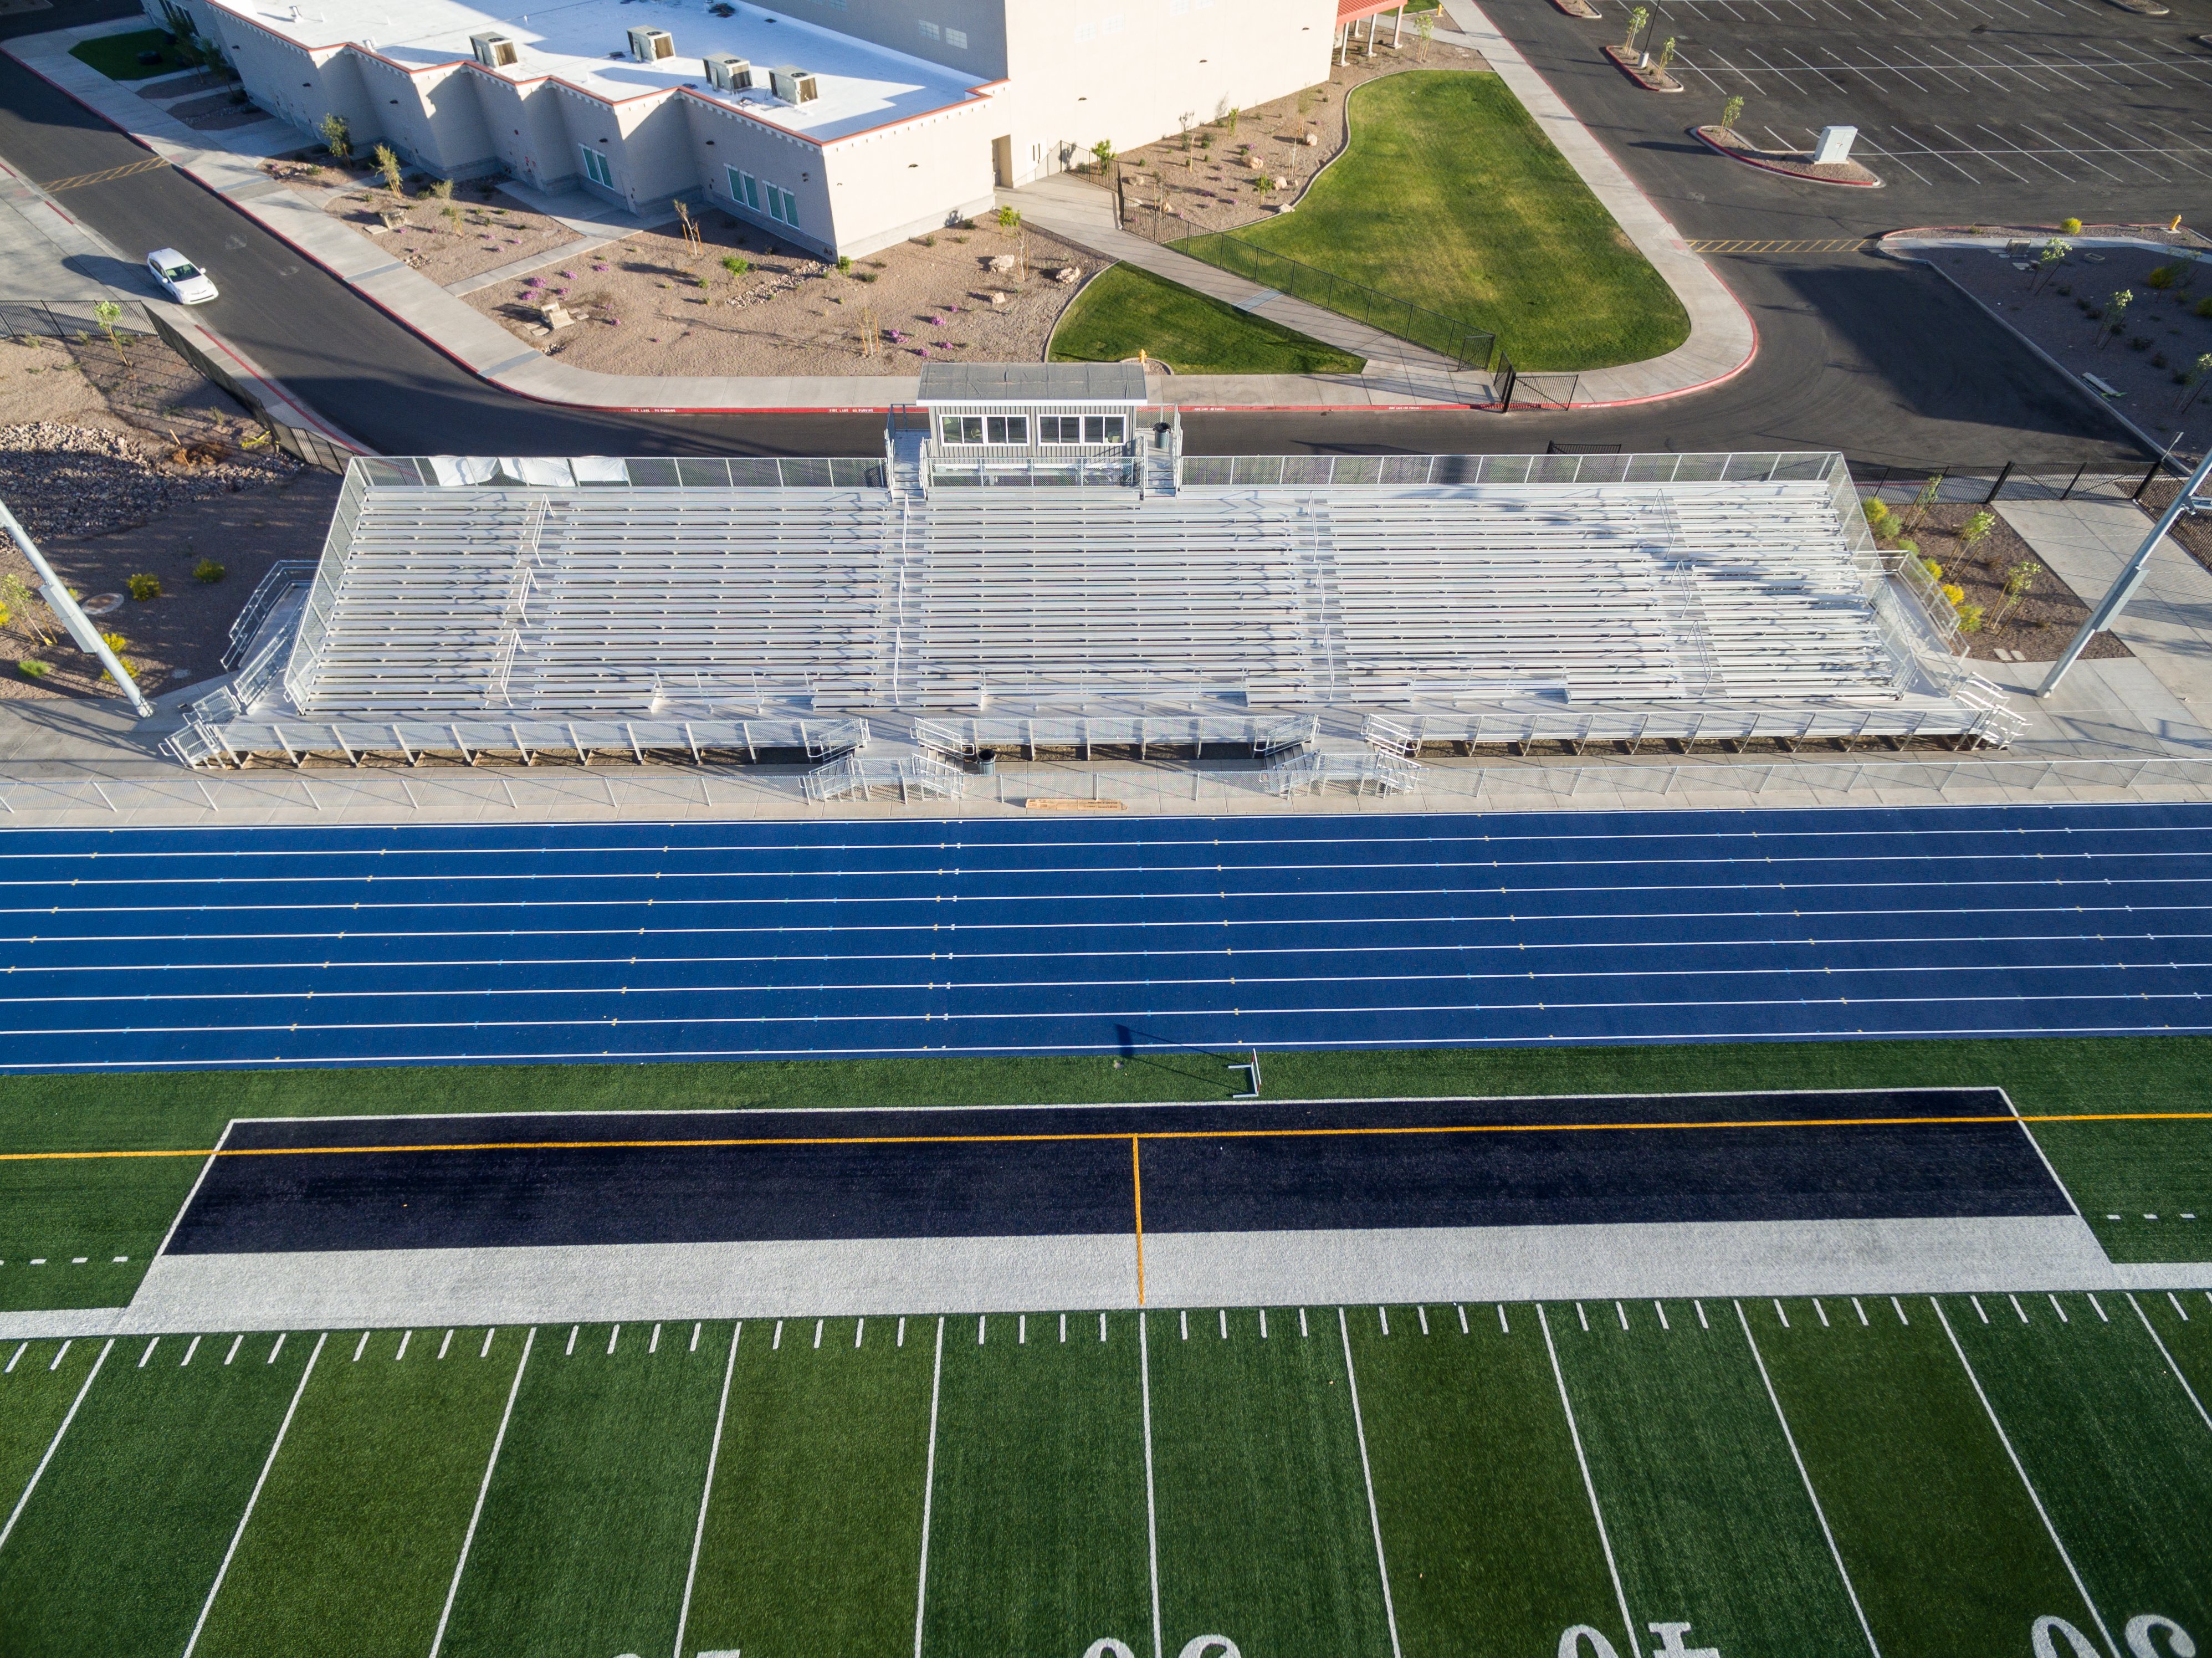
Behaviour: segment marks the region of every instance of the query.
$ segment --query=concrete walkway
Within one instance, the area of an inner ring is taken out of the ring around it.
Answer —
[[[548,357],[462,301],[490,276],[442,288],[261,170],[263,160],[297,151],[307,142],[297,130],[274,118],[220,132],[187,128],[128,84],[111,81],[68,53],[82,39],[143,27],[137,18],[18,39],[6,45],[9,54],[216,193],[472,373],[505,390],[552,404],[616,410],[875,411],[915,398],[915,376],[741,377],[617,376],[577,369]],[[1161,376],[1158,393],[1189,408],[1306,409],[1355,406],[1464,406],[1492,400],[1489,377],[1455,373],[1444,359],[1316,307],[1278,296],[1119,229],[1102,191],[1070,180],[1036,198],[1025,190],[1012,198],[1039,224],[1084,246],[1212,293],[1370,359],[1363,376]],[[1756,342],[1747,316],[1544,83],[1468,0],[1448,0],[1466,42],[1483,52],[1683,300],[1693,325],[1689,343],[1653,362],[1581,375],[1576,407],[1672,396],[1723,380],[1747,361]],[[580,194],[543,198],[511,182],[507,192],[571,225],[580,240],[544,257],[554,262],[665,220],[626,213]],[[1081,203],[1065,192],[1079,189],[1102,199]]]
[[[139,300],[142,295],[112,287],[95,273],[106,270],[112,252],[106,242],[77,222],[61,204],[0,160],[0,301],[65,300],[70,301]]]

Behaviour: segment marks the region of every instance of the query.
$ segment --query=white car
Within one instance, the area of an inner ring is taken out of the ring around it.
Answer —
[[[218,298],[218,290],[208,276],[174,248],[164,248],[150,253],[147,260],[148,270],[161,288],[176,303],[192,306]]]

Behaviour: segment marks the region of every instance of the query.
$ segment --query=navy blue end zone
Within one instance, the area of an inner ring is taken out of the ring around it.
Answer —
[[[168,1242],[169,1254],[477,1247],[1097,1235],[1133,1231],[1139,1176],[1146,1232],[1223,1232],[1686,1221],[1786,1221],[2070,1215],[2073,1207],[1998,1090],[1930,1090],[1826,1094],[971,1109],[282,1120],[235,1123]]]
[[[1867,811],[975,821],[60,831],[0,834],[0,1069],[30,1070],[1510,1044],[2190,1032],[2212,1030],[2212,805],[2181,805]]]

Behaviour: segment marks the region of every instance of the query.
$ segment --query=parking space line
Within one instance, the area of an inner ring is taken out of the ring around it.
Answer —
[[[1711,88],[1717,95],[1725,95],[1727,88],[1703,67],[1684,55],[1678,53],[1674,66],[1676,70],[1700,76]]]
[[[2110,173],[2078,151],[2075,150],[2039,130],[2023,124],[2023,131],[2050,145],[2052,149],[2081,161],[2086,167],[2108,179],[2118,182],[2118,175]]]
[[[1977,123],[1978,129],[1989,134],[2001,144],[2007,144],[2010,152],[2048,170],[2063,181],[2070,183],[2075,181],[2039,153],[2031,151],[2014,142],[2008,143],[2003,136],[1984,124]],[[2063,150],[2063,147],[2060,147],[2062,153],[2071,154]]]
[[[1894,161],[1923,185],[1932,185],[1934,181],[1905,161],[1902,156],[1884,149],[1865,138],[1863,133],[1859,146],[1861,151],[1872,154],[1887,161]]]
[[[2137,159],[2128,151],[2106,143],[2100,143],[2095,137],[2069,122],[2061,119],[2060,125],[2087,140],[2101,153],[2111,156],[2118,161],[2129,161],[2151,174],[2153,178],[2163,180],[2165,175],[2160,169]],[[2164,155],[2164,151],[2154,150],[2154,154]]]
[[[1902,137],[1909,143],[1918,146],[1917,153],[1929,159],[1942,161],[1960,173],[1969,183],[1980,184],[1980,180],[1949,156],[1934,149],[1900,126],[1893,125],[1891,130]]]

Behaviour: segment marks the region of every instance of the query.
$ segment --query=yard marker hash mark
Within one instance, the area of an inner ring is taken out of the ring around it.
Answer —
[[[191,1658],[208,1620],[270,1473],[281,1449],[327,1338],[327,1331],[319,1336],[302,1373],[202,1607],[181,1658]]]
[[[2118,1650],[2100,1609],[2090,1597],[2085,1584],[2015,1449],[1938,1299],[1931,1296],[1929,1301],[1991,1424],[2063,1564],[2081,1601],[2094,1620],[2109,1653],[2118,1658]]]
[[[2008,1297],[2021,1323],[2026,1324],[2029,1322],[2028,1316],[2019,1301],[2017,1295],[2008,1292]]]
[[[1600,1536],[1632,1658],[1644,1658],[1598,1497],[1543,1304],[1540,1302],[1535,1304],[1557,1388],[1570,1430],[1586,1493]]]
[[[1425,1305],[1417,1305],[1417,1314],[1421,1331],[1425,1336],[1430,1333],[1425,1312]]]
[[[1869,1327],[1869,1320],[1860,1298],[1856,1296],[1851,1297],[1852,1304],[1863,1327]]]
[[[1667,1317],[1663,1303],[1656,1297],[1653,1303],[1654,1308],[1662,1331],[1668,1331],[1671,1327]]]
[[[528,1331],[485,1468],[429,1650],[429,1658],[438,1657],[469,1558],[534,1342],[535,1327]]]
[[[580,1326],[572,1326],[564,1351],[564,1357],[572,1357],[574,1351]]]
[[[1378,1306],[1377,1309],[1380,1324],[1381,1333],[1387,1337],[1390,1333],[1389,1325],[1387,1307]]]
[[[1881,1658],[1881,1649],[1874,1635],[1799,1448],[1792,1430],[1776,1393],[1760,1350],[1741,1302],[1735,1303],[1739,1321],[1805,1489],[1873,1658]]]
[[[404,1360],[411,1338],[411,1329],[404,1332],[401,1342],[395,1355],[395,1362]],[[185,1363],[189,1363],[191,1355],[189,1351]]]
[[[1820,1299],[1816,1297],[1813,1298],[1813,1304],[1824,1328],[1832,1327],[1831,1322]]]
[[[734,1325],[714,1423],[677,1628],[673,1651],[674,1658],[682,1658],[697,1570],[743,1320]],[[699,1327],[695,1324],[694,1342],[696,1347]]]
[[[1630,1328],[1622,1301],[1615,1300],[1615,1309],[1621,1329],[1625,1332]]]
[[[611,1328],[606,1351],[607,1356],[611,1356],[616,1352],[617,1341],[621,1325],[617,1322]]]
[[[702,1323],[696,1321],[688,1351],[696,1351],[700,1342],[702,1327]]]
[[[860,1349],[863,1345],[865,1327],[865,1316],[856,1319],[854,1345],[856,1351]],[[658,1340],[659,1326],[655,1326],[654,1342]]]
[[[445,1333],[437,1355],[438,1359],[441,1361],[446,1358],[451,1347],[456,1332],[450,1327]]]
[[[90,1369],[64,1417],[3,1526],[0,1526],[0,1548],[3,1548],[47,1467],[51,1461],[114,1345],[114,1338],[110,1338]]]
[[[1352,1352],[1349,1340],[1348,1322],[1343,1307],[1339,1306],[1340,1331],[1346,1367],[1348,1391],[1361,1457],[1363,1474],[1387,1622],[1390,1636],[1393,1658],[1403,1658],[1395,1615],[1395,1609],[1364,1427]]]
[[[817,1319],[812,1344],[814,1350],[819,1350],[822,1345],[825,1320]],[[981,1339],[981,1329],[979,1321],[979,1345]]]
[[[203,1338],[196,1334],[189,1344],[184,1357],[179,1363],[179,1368],[187,1367],[195,1355]]]
[[[2097,1312],[2101,1322],[2110,1323],[2109,1318],[2094,1293],[2087,1293],[2087,1297],[2094,1309]]]
[[[264,1363],[273,1365],[281,1351],[289,1333],[280,1332],[272,1345],[270,1351]]]
[[[234,1359],[244,1339],[243,1332],[235,1336],[234,1341],[226,1354],[223,1363],[226,1367],[229,1366]]]
[[[2053,1292],[2046,1296],[2062,1323],[2070,1324],[2070,1320],[2063,1305]]]
[[[483,1342],[480,1350],[479,1357],[481,1360],[488,1357],[494,1337],[496,1332],[496,1326],[486,1330]]]
[[[157,1336],[149,1340],[138,1362],[137,1368],[142,1370],[145,1369],[161,1338]],[[19,1348],[17,1357],[20,1357],[21,1350]],[[9,1370],[14,1369],[12,1360]]]
[[[658,1343],[662,1331],[662,1325],[657,1322],[653,1327],[648,1346],[648,1354],[657,1352]]]

